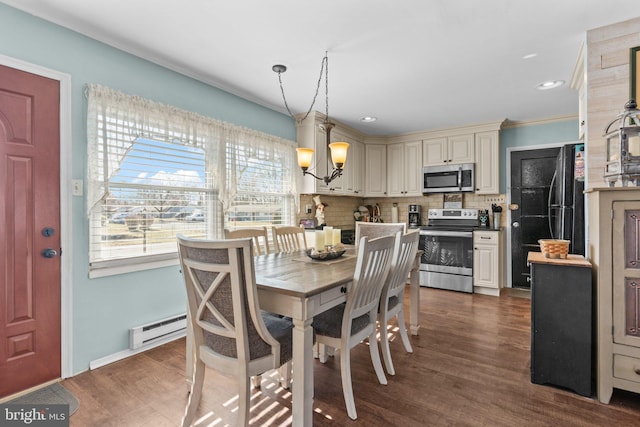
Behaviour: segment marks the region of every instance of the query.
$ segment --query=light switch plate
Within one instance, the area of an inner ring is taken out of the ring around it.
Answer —
[[[79,179],[76,179],[72,180],[72,195],[75,196],[82,196],[83,194],[83,181]]]

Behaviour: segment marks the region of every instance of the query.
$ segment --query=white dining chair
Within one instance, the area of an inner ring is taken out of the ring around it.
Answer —
[[[406,223],[384,223],[362,222],[355,222],[355,241],[357,245],[361,238],[365,236],[369,238],[369,240],[380,237],[394,235],[399,231],[406,234]]]
[[[243,228],[235,230],[225,230],[225,236],[227,239],[252,238],[256,255],[268,254],[270,253],[269,240],[269,235],[267,227],[262,227],[260,228]]]
[[[293,226],[281,226],[277,227],[273,227],[273,239],[275,243],[277,252],[292,252],[300,250],[306,250],[307,246],[305,230],[303,227]]]
[[[187,295],[189,319],[194,342],[193,376],[190,394],[181,426],[190,426],[194,419],[201,399],[205,372],[205,365],[223,374],[235,377],[238,385],[238,406],[237,425],[248,425],[250,406],[250,377],[278,368],[284,364],[288,374],[292,355],[292,320],[260,311],[256,287],[252,243],[251,238],[214,241],[198,240],[177,235],[179,254]]]
[[[395,236],[389,236],[371,240],[364,236],[358,246],[358,252],[353,284],[346,297],[346,302],[341,304],[315,316],[312,325],[316,334],[316,342],[339,350],[343,393],[348,414],[351,419],[357,419],[351,376],[350,353],[352,348],[368,337],[370,354],[374,369],[380,384],[387,384],[378,349],[376,334],[376,323],[381,291],[389,272],[395,240],[400,238],[400,232]]]
[[[404,294],[409,273],[415,261],[419,243],[419,231],[415,230],[401,236],[395,243],[389,275],[382,289],[378,317],[380,332],[381,349],[387,373],[395,376],[395,371],[391,357],[387,327],[389,320],[395,317],[397,325],[405,350],[409,353],[413,352],[407,332],[404,315]]]

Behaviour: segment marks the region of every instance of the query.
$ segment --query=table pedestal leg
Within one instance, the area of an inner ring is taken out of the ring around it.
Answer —
[[[293,340],[293,363],[292,402],[293,426],[313,426],[313,402],[314,390],[313,367],[313,330],[311,326],[312,319],[304,320],[294,319]]]

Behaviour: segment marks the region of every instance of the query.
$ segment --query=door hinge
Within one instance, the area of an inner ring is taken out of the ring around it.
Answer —
[[[610,214],[611,220],[615,219],[614,218],[614,211],[615,210],[611,209]]]

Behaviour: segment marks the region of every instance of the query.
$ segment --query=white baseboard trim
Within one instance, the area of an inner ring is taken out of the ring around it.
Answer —
[[[182,330],[169,334],[149,345],[133,350],[127,349],[89,362],[89,369],[92,370],[137,354],[186,336],[186,331]]]

